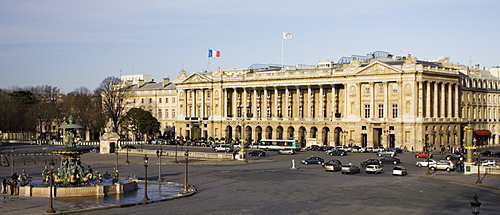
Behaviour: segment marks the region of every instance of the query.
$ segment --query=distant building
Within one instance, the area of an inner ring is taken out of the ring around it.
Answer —
[[[188,75],[183,69],[175,81],[177,96],[177,114],[175,118],[176,135],[191,139],[218,138],[237,140],[241,138],[243,130],[248,141],[256,142],[262,139],[292,139],[300,141],[303,145],[346,145],[398,147],[423,151],[426,141],[431,148],[463,146],[464,133],[463,128],[471,118],[474,124],[475,136],[478,145],[498,144],[500,109],[500,79],[481,69],[451,63],[447,57],[431,61],[424,61],[412,56],[394,56],[386,52],[375,52],[364,56],[355,55],[343,58],[336,63],[328,60],[321,61],[316,65],[300,65],[284,67],[255,65],[247,69],[221,70],[220,68],[210,72],[194,72]],[[152,110],[159,109],[156,102],[146,102],[145,108]],[[147,93],[152,96],[153,89]]]

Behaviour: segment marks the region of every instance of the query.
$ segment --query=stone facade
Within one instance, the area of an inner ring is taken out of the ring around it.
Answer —
[[[189,75],[183,69],[175,81],[177,104],[177,114],[175,122],[176,136],[188,137],[192,139],[211,138],[239,139],[243,136],[249,141],[255,142],[261,139],[294,139],[306,145],[348,145],[398,147],[423,151],[426,141],[431,148],[463,146],[463,128],[471,118],[476,130],[484,130],[476,136],[477,144],[484,145],[498,144],[500,105],[500,79],[490,75],[487,71],[467,67],[449,62],[448,57],[430,61],[422,61],[410,55],[403,57],[394,57],[387,53],[378,53],[362,57],[343,58],[338,64],[327,60],[312,66],[300,65],[292,67],[268,67],[228,70],[217,69],[210,72],[195,72]],[[151,104],[150,110],[158,110]]]

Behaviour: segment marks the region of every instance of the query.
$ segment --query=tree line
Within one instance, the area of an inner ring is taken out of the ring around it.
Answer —
[[[10,89],[0,89],[0,130],[4,133],[21,133],[34,134],[29,139],[43,140],[58,139],[60,134],[49,132],[52,130],[56,130],[63,121],[70,116],[75,117],[75,123],[79,124],[85,127],[89,134],[88,140],[98,140],[109,118],[113,125],[113,131],[118,131],[120,128],[125,131],[132,129],[132,133],[138,136],[144,134],[152,135],[159,130],[159,123],[150,113],[144,117],[144,113],[134,109],[134,113],[126,117],[125,109],[127,98],[133,95],[133,91],[130,91],[128,87],[119,87],[120,79],[116,77],[106,77],[96,89],[92,91],[85,87],[80,87],[66,94],[62,94],[59,88],[52,86],[46,85],[31,87],[13,87]],[[132,128],[135,126],[143,126],[147,128]],[[139,122],[133,117],[140,117]],[[136,120],[132,124],[130,120]],[[120,127],[123,122],[124,127]]]

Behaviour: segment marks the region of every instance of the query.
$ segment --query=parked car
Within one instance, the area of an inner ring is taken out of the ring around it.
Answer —
[[[346,164],[348,165],[342,165],[341,173],[343,174],[347,173],[352,174],[356,173],[360,173],[361,171],[359,167],[355,165],[351,164]]]
[[[451,154],[446,156],[446,160],[459,160],[461,161],[465,159],[465,157],[463,153],[456,152],[456,153]]]
[[[136,149],[136,147],[132,145],[125,145],[120,148],[124,149]]]
[[[234,148],[233,147],[231,144],[216,144],[216,145],[213,149],[214,151],[219,152],[228,152],[233,151]]]
[[[339,149],[335,149],[335,150],[330,151],[328,154],[332,156],[343,156],[347,154],[348,153],[344,150]]]
[[[396,164],[397,164],[401,163],[400,159],[396,157],[385,157],[379,160],[380,162],[378,163],[383,164],[389,163]]]
[[[249,148],[256,149],[260,148],[259,147],[259,143],[251,143],[249,146]]]
[[[320,157],[316,157],[312,156],[303,160],[301,160],[301,163],[306,165],[309,164],[320,164],[320,165],[324,163],[324,159]]]
[[[363,167],[365,167],[369,165],[376,165],[380,164],[380,161],[377,159],[368,159],[364,161],[362,161],[360,165]]]
[[[260,150],[255,150],[248,153],[250,156],[260,156],[258,157],[262,156],[265,156],[266,154],[264,151]]]
[[[367,165],[365,169],[365,173],[367,173],[378,174],[383,172],[383,169],[378,165]]]
[[[279,149],[278,154],[284,154],[291,155],[295,154],[295,150],[292,148],[285,148],[280,150]]]
[[[440,161],[435,164],[431,164],[430,163],[429,168],[434,171],[437,170],[443,170],[450,171],[456,168],[453,162],[447,160],[443,160],[441,161]]]
[[[373,152],[373,147],[366,147],[364,152]]]
[[[496,165],[496,161],[495,160],[487,159],[486,160],[482,160],[481,162],[481,166],[494,166]]]
[[[403,176],[408,174],[407,169],[405,167],[401,166],[395,166],[393,169],[392,174],[395,176]]]
[[[384,147],[377,146],[379,147],[373,147],[372,152],[378,152],[384,150]]]
[[[389,149],[385,149],[381,151],[376,152],[378,153],[376,154],[380,157],[385,156],[383,157],[389,156],[393,157],[396,156],[397,152],[395,150]]]
[[[431,164],[433,164],[437,163],[436,161],[432,159],[427,159],[429,160],[421,161],[416,162],[416,166],[419,167],[425,167]]]
[[[482,156],[486,156],[490,157],[491,156],[495,156],[495,151],[490,150],[486,150],[488,151],[482,152]]]
[[[395,148],[397,149],[393,149],[398,153],[403,153],[404,151],[404,149],[399,148]]]
[[[317,145],[312,145],[308,147],[307,146],[306,151],[322,151],[324,150],[323,147],[321,147]]]
[[[415,156],[417,158],[427,158],[427,152],[424,152],[420,153],[416,153]],[[433,156],[432,152],[428,152],[429,158],[432,158]]]
[[[351,149],[347,151],[353,152],[360,153],[361,153],[365,151],[365,149],[359,146],[354,146],[349,148]]]
[[[341,162],[338,160],[330,160],[326,162],[323,165],[325,169],[325,171],[330,171],[334,172],[336,171],[340,171],[342,166]]]

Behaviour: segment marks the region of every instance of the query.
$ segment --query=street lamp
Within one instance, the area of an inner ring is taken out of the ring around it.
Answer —
[[[185,172],[184,189],[184,193],[188,193],[188,163],[189,149],[186,149],[185,154],[184,152],[185,160]]]
[[[472,214],[476,215],[479,214],[480,210],[481,202],[478,201],[478,197],[476,193],[473,197],[473,201],[470,202],[471,207],[472,211]]]
[[[162,170],[161,166],[162,162],[161,164],[162,151],[162,147],[160,145],[159,154],[158,152],[159,162],[159,166],[158,164],[159,169],[159,173],[158,180],[156,181],[160,182],[163,182],[161,171]]]
[[[53,207],[53,189],[53,172],[54,166],[55,164],[53,160],[49,163],[50,167],[50,176],[49,174],[50,180],[50,192],[50,205],[46,212],[47,213],[54,213],[56,212],[54,208]]]
[[[144,159],[145,176],[145,185],[144,196],[142,200],[143,203],[147,202],[151,199],[148,198],[147,191],[147,172],[148,162],[148,158],[146,154],[145,155],[143,159]]]
[[[14,152],[15,148],[13,146],[11,149],[11,158],[12,162],[11,171],[11,175],[14,175]]]
[[[481,151],[478,147],[477,151],[478,155],[477,163],[478,173],[477,172],[478,176],[477,179],[476,184],[480,184],[482,183],[480,177],[481,160]]]

